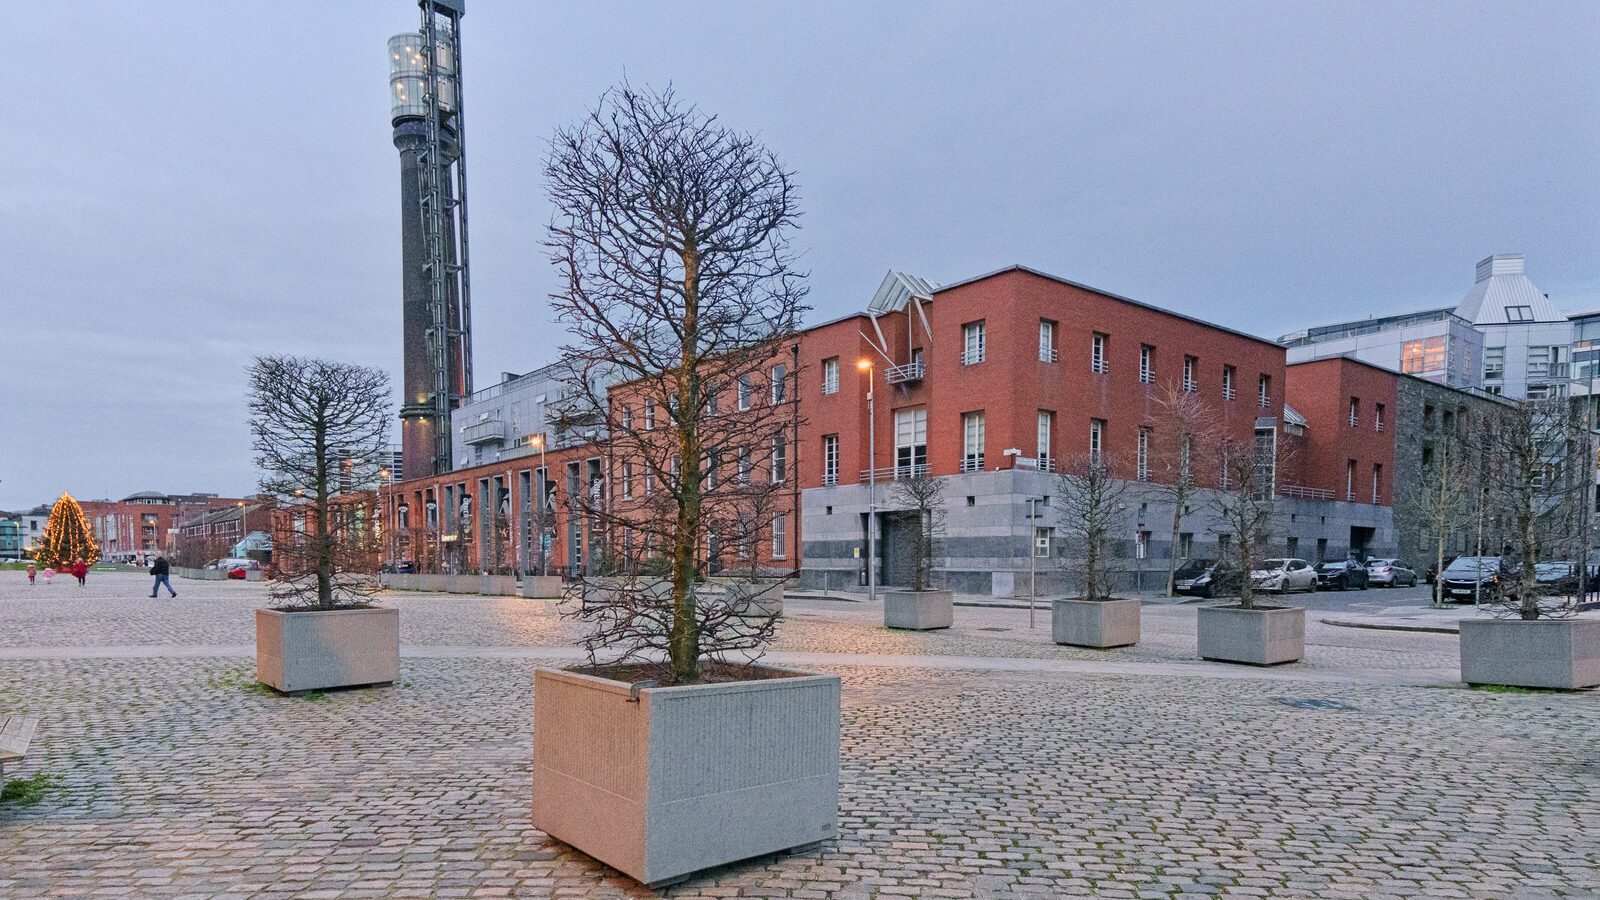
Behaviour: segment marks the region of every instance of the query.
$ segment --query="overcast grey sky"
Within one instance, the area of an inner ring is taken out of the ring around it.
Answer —
[[[1526,252],[1530,276],[1565,309],[1600,307],[1600,3],[1277,3],[581,2],[470,0],[463,30],[473,253],[475,364],[479,385],[551,361],[557,341],[546,300],[555,280],[538,247],[548,216],[539,170],[547,138],[619,78],[676,88],[735,127],[759,132],[799,176],[806,209],[797,241],[812,277],[813,321],[861,308],[891,266],[945,283],[1017,262],[1269,337],[1312,323],[1456,303],[1471,286],[1474,261],[1500,249]],[[60,493],[117,497],[140,489],[250,493],[254,482],[245,423],[244,364],[256,352],[321,354],[390,369],[399,367],[399,174],[388,126],[385,39],[416,24],[410,1],[60,3],[16,4],[1,72],[8,87],[0,169],[0,322],[8,351],[0,389],[0,508],[28,507]]]

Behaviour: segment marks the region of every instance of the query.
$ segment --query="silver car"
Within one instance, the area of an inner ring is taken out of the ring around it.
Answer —
[[[1374,586],[1415,586],[1419,580],[1419,574],[1403,560],[1392,559],[1372,559],[1367,562],[1367,571],[1369,583]]]
[[[1258,589],[1271,592],[1286,593],[1296,590],[1315,591],[1317,586],[1316,570],[1304,560],[1291,558],[1266,559],[1251,572],[1252,584]]]

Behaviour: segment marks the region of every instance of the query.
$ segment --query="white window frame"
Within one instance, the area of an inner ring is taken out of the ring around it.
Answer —
[[[786,365],[779,364],[774,366],[770,373],[769,396],[771,405],[777,405],[786,401],[787,391],[787,379],[788,375]]]
[[[914,407],[895,411],[895,454],[894,471],[897,478],[902,475],[914,475],[927,470],[927,407]]]
[[[840,384],[839,361],[838,356],[823,360],[822,383],[822,394],[827,395],[838,393]]]
[[[633,463],[630,461],[624,461],[622,465],[622,496],[626,499],[631,499],[633,496]]]
[[[839,435],[835,434],[823,435],[823,458],[824,466],[822,480],[823,486],[830,486],[838,483],[839,460]]]
[[[1236,367],[1224,364],[1223,369],[1222,393],[1225,400],[1232,400],[1236,398],[1236,389],[1235,385],[1236,377]]]
[[[983,362],[986,357],[986,320],[979,321],[963,324],[963,346],[962,361],[963,365],[973,365]]]
[[[1036,447],[1038,464],[1040,469],[1046,471],[1053,471],[1054,465],[1051,453],[1051,440],[1053,436],[1053,425],[1054,413],[1050,411],[1040,410],[1037,415],[1036,434]]]
[[[1059,358],[1055,345],[1055,334],[1056,322],[1049,320],[1041,319],[1039,331],[1039,360],[1046,362],[1055,362]]]
[[[1271,404],[1271,380],[1270,375],[1263,373],[1258,375],[1258,406],[1262,408],[1269,408]]]
[[[1109,335],[1095,331],[1091,337],[1091,373],[1104,374],[1108,372],[1107,354]]]
[[[779,514],[773,517],[771,530],[772,542],[772,559],[785,559],[787,554],[787,514]]]
[[[649,431],[654,429],[656,416],[655,414],[656,406],[655,402],[653,398],[645,398],[643,406],[643,424],[644,430]]]
[[[1185,392],[1195,392],[1198,388],[1196,376],[1196,372],[1198,365],[1198,358],[1187,354],[1184,358],[1182,377],[1182,387]]]
[[[1137,456],[1136,479],[1140,481],[1148,481],[1150,477],[1149,457],[1151,432],[1150,428],[1141,426],[1138,431],[1137,444]]]
[[[979,410],[962,414],[963,453],[961,468],[962,472],[982,471],[985,464],[985,411]]]
[[[1139,382],[1144,383],[1152,383],[1154,379],[1154,357],[1155,347],[1147,344],[1140,344]]]
[[[739,375],[737,382],[737,407],[739,411],[746,411],[751,408],[753,389],[750,374]]]
[[[1089,456],[1091,462],[1099,463],[1103,455],[1104,441],[1105,421],[1097,418],[1091,418],[1089,442]]]
[[[785,436],[779,435],[774,437],[773,441],[771,467],[771,483],[781,483],[787,480],[788,471],[788,446]]]

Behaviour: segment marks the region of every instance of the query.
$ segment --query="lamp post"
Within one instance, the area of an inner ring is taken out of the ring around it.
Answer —
[[[545,527],[544,518],[547,512],[545,508],[545,486],[549,478],[546,460],[546,443],[542,434],[536,434],[529,437],[529,446],[539,449],[540,459],[539,478],[536,483],[536,495],[535,502],[539,509],[539,532],[537,536],[539,573],[542,576],[546,575]]]
[[[868,472],[869,493],[867,526],[868,548],[867,570],[868,576],[869,600],[876,600],[876,582],[875,565],[876,549],[875,526],[876,500],[875,479],[875,409],[873,376],[874,368],[872,361],[868,359],[858,360],[858,369],[866,373],[867,381],[867,401],[869,412],[869,441]]]

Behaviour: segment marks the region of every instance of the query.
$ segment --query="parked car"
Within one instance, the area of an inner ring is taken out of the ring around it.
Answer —
[[[1375,586],[1415,586],[1419,580],[1418,573],[1406,563],[1398,559],[1372,559],[1367,562],[1366,569],[1369,583]]]
[[[1568,595],[1575,594],[1578,588],[1577,567],[1573,561],[1553,561],[1536,564],[1536,579],[1541,591],[1550,595]]]
[[[1179,594],[1194,595],[1209,598],[1237,594],[1242,584],[1243,579],[1237,571],[1215,562],[1207,560],[1204,570],[1196,577],[1191,580],[1185,579],[1179,582],[1177,589]]]
[[[1495,556],[1478,557],[1462,556],[1452,561],[1439,576],[1444,586],[1443,594],[1446,600],[1453,602],[1472,602],[1479,594],[1485,599],[1492,599],[1499,594],[1501,573],[1503,561],[1501,557]]]
[[[1366,590],[1368,586],[1367,570],[1358,560],[1324,561],[1316,569],[1318,588],[1325,590]]]
[[[1190,594],[1195,593],[1194,582],[1210,571],[1216,560],[1205,558],[1192,558],[1185,561],[1175,569],[1173,586],[1176,593],[1181,594]]]
[[[1430,562],[1427,567],[1426,572],[1426,583],[1430,585],[1435,584],[1438,573],[1438,566],[1436,562]],[[1444,557],[1444,566],[1447,567],[1457,559],[1458,555],[1448,555]]]
[[[1257,569],[1251,571],[1252,584],[1260,590],[1285,593],[1295,590],[1316,591],[1318,583],[1316,571],[1304,560],[1289,558],[1265,559]]]

